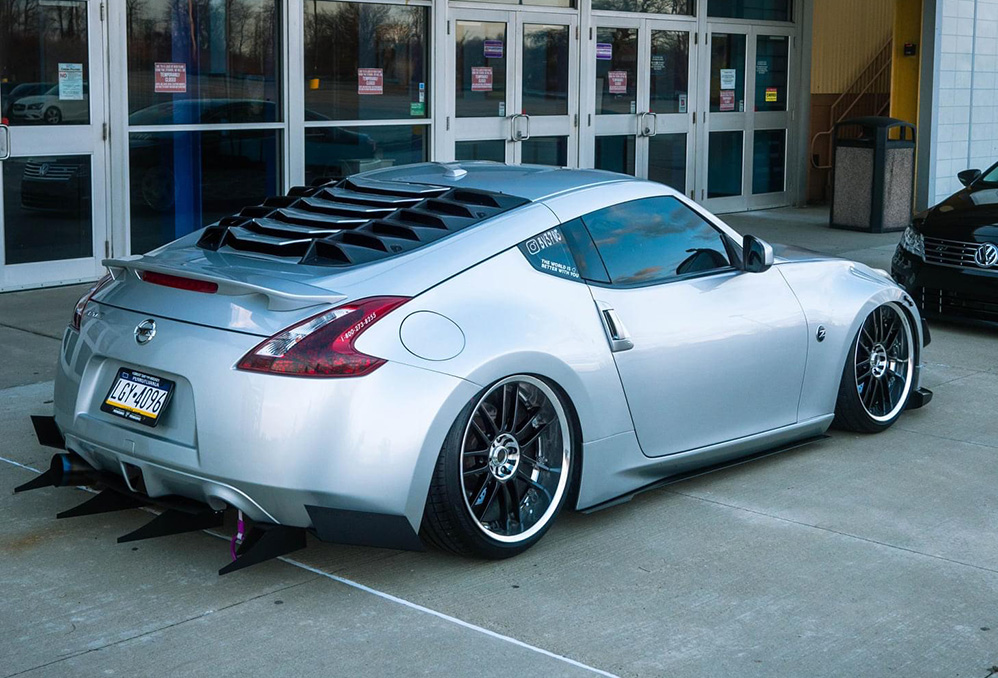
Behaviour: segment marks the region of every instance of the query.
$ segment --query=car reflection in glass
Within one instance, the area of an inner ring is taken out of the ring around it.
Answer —
[[[189,182],[197,167],[201,174],[193,184],[203,196],[222,195],[242,206],[264,197],[253,191],[258,181],[239,181],[239,173],[266,171],[267,159],[276,152],[273,129],[200,132],[196,143],[178,144],[178,137],[191,133],[165,130],[129,132],[131,201],[133,208],[143,208],[158,213],[172,212],[177,200],[177,171],[189,172],[184,181]],[[338,127],[308,127],[305,162],[311,176],[338,178],[359,172],[391,165],[392,161],[383,159],[377,143],[367,134]],[[129,125],[134,128],[183,124],[236,124],[278,119],[275,102],[252,100],[188,99],[151,106],[129,115]],[[65,158],[59,164],[35,162],[25,165],[22,188],[22,206],[28,209],[67,211],[89,210],[90,197],[75,190],[75,179],[90,170],[86,160]],[[305,122],[328,121],[326,116],[305,110]],[[241,195],[240,185],[252,190]],[[186,152],[190,157],[185,159],[180,155]]]

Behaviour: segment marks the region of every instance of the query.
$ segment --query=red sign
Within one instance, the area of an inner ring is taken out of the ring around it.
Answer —
[[[490,67],[472,67],[471,87],[471,91],[489,92],[493,90],[493,69]]]
[[[609,93],[614,94],[627,94],[627,71],[609,71],[607,74],[609,85]]]
[[[377,68],[358,68],[358,94],[363,95],[383,95],[383,69]]]
[[[734,90],[720,90],[720,104],[719,111],[734,111],[735,107],[735,94]]]
[[[155,93],[186,93],[187,89],[186,67],[186,63],[159,62],[154,63],[154,89]]]

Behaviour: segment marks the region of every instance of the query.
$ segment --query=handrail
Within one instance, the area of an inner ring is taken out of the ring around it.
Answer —
[[[882,83],[886,85],[886,92],[873,92],[874,95],[887,97],[885,102],[875,104],[875,112],[880,115],[890,103],[890,70],[893,60],[893,37],[878,52],[849,86],[835,100],[830,107],[830,127],[826,130],[815,133],[811,140],[809,152],[811,166],[816,169],[831,169],[831,165],[818,165],[815,159],[815,148],[819,139],[829,137],[829,157],[831,154],[831,139],[836,125],[846,119],[848,115],[859,103],[874,85]],[[885,83],[883,77],[886,71],[887,77]],[[848,103],[842,111],[843,102]]]

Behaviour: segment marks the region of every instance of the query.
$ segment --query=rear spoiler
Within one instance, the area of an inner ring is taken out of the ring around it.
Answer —
[[[269,309],[277,311],[289,311],[313,306],[338,303],[346,300],[346,295],[303,283],[282,278],[254,273],[235,275],[201,271],[162,265],[137,257],[106,259],[102,262],[114,280],[124,279],[130,273],[140,280],[143,271],[153,272],[218,284],[218,294],[237,296],[249,294],[259,294],[267,297]]]

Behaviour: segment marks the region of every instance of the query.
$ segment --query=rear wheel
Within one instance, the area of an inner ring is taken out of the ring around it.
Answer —
[[[565,405],[553,387],[541,379],[526,374],[503,379],[482,391],[462,412],[448,434],[436,466],[428,497],[421,534],[429,544],[461,554],[490,558],[506,558],[521,553],[538,541],[551,525],[564,503],[573,476],[574,446],[573,431]]]
[[[858,332],[845,363],[836,406],[835,425],[851,431],[875,433],[889,428],[904,410],[911,392],[914,373],[914,338],[909,317],[896,303],[888,303],[877,308],[865,319]]]

